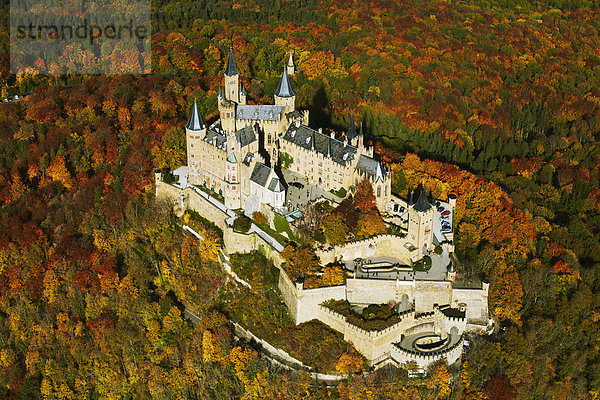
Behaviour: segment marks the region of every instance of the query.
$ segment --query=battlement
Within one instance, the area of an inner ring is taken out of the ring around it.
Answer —
[[[446,358],[448,364],[452,364],[460,357],[464,343],[464,334],[460,338],[457,342],[450,346],[441,350],[437,350],[429,353],[406,349],[402,347],[397,343],[392,344],[390,355],[396,361],[401,364],[405,364],[409,362],[416,362],[419,367],[423,367],[443,358]]]

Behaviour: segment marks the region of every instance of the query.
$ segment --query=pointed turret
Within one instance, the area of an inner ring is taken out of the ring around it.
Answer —
[[[296,94],[292,87],[288,77],[287,70],[284,68],[282,76],[279,84],[275,92],[275,96],[285,98],[294,97]]]
[[[239,77],[239,74],[236,67],[233,55],[233,50],[230,46],[230,51],[228,61],[224,73],[225,89],[224,96],[226,100],[232,101],[236,103],[240,103]]]
[[[287,71],[288,75],[293,76],[295,73],[295,67],[294,65],[292,53],[290,53],[290,54],[287,66]]]
[[[239,104],[244,105],[246,104],[246,91],[244,86],[243,83],[240,83],[239,102]]]
[[[327,152],[326,156],[327,158],[331,158],[331,144],[332,140],[330,136],[327,143]]]
[[[195,98],[191,111],[189,120],[187,124],[186,123],[186,128],[191,131],[201,131],[206,127],[201,115],[198,110],[196,99]]]
[[[231,76],[238,75],[238,72],[235,63],[233,55],[233,50],[231,46],[230,49],[228,60],[224,74],[227,76]]]
[[[295,107],[295,96],[296,94],[290,82],[287,71],[285,67],[279,84],[277,88],[274,93],[275,105],[281,105],[285,107],[285,113],[289,112],[294,111]]]
[[[313,130],[311,140],[311,151],[315,151],[315,133]]]

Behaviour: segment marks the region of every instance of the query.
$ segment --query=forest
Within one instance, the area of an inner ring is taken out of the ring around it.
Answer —
[[[0,103],[0,397],[11,399],[231,398],[448,399],[600,399],[600,6],[596,0],[492,0],[478,1],[300,0],[154,0],[151,75],[48,75],[43,61],[15,74],[10,73],[7,1],[0,14],[0,93],[2,98],[27,95],[25,100]],[[437,364],[426,377],[410,377],[405,369],[361,374],[360,358],[320,325],[293,328],[273,288],[273,273],[260,254],[241,256],[234,267],[252,283],[254,291],[236,287],[219,269],[215,256],[221,245],[218,231],[190,213],[181,220],[154,198],[153,169],[169,169],[185,163],[185,121],[195,97],[207,122],[217,119],[217,95],[230,45],[251,103],[269,103],[288,55],[293,51],[297,73],[293,79],[298,107],[309,109],[313,127],[342,133],[353,116],[393,176],[393,192],[403,197],[421,185],[436,198],[458,194],[455,222],[459,273],[490,280],[490,307],[502,329],[491,337],[472,337],[460,368]],[[312,350],[310,361],[326,370],[352,374],[336,388],[313,384],[306,373],[277,371],[253,349],[235,342],[228,320],[248,321],[246,327],[270,333],[281,347],[310,349],[312,336],[332,345],[320,354]],[[186,223],[211,235],[208,244],[200,245],[181,229]],[[187,321],[182,309],[191,309],[202,318],[195,326]],[[70,48],[72,59],[87,60],[78,48]],[[260,265],[263,277],[251,273],[246,264]]]

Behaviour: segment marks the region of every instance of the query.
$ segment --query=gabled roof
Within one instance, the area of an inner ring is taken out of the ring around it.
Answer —
[[[204,139],[205,141],[222,150],[226,150],[227,144],[227,140],[226,136],[222,133],[217,131],[218,127],[212,125],[207,131],[206,135]]]
[[[252,143],[257,140],[257,138],[252,127],[253,126],[247,126],[235,132],[235,135],[236,139],[242,148]]]
[[[292,97],[296,95],[296,93],[292,87],[287,74],[287,70],[288,69],[284,68],[281,80],[274,94],[279,97],[286,98]]]
[[[266,185],[271,169],[264,164],[261,163],[257,161],[251,175],[250,180],[254,182],[263,187]]]
[[[425,193],[425,189],[421,189],[419,197],[417,201],[414,206],[415,211],[424,212],[430,209],[431,205]]]
[[[198,131],[202,130],[206,128],[206,126],[198,110],[197,103],[194,99],[194,103],[191,109],[190,117],[188,123],[186,124],[186,128],[192,131]]]
[[[382,167],[380,162],[370,157],[363,155],[361,155],[358,160],[356,167],[358,171],[367,175],[367,176],[375,181],[382,180],[384,179],[384,171]]]
[[[244,120],[264,120],[275,121],[279,120],[284,108],[283,106],[271,105],[238,105],[236,109],[236,118]]]
[[[357,151],[356,147],[350,145],[346,145],[340,140],[331,138],[330,136],[314,130],[304,125],[297,126],[293,122],[284,135],[282,139],[292,143],[307,150],[319,153],[326,157],[329,149],[329,154],[332,160],[338,164],[345,166],[353,160]]]
[[[233,151],[227,158],[227,161],[231,163],[237,163],[237,160]]]
[[[230,49],[228,61],[224,73],[226,76],[230,76],[237,75],[238,73],[235,63],[233,55],[233,50],[230,46]]]

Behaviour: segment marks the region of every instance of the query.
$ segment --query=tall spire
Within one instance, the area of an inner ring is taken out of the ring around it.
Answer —
[[[229,56],[226,68],[224,72],[225,76],[230,76],[237,75],[238,73],[235,63],[233,55],[233,50],[231,46],[230,49]]]
[[[191,111],[190,117],[188,122],[185,127],[189,130],[194,131],[199,131],[205,129],[205,124],[198,110],[196,99],[195,98]]]
[[[327,145],[327,153],[326,157],[329,158],[331,158],[331,147],[332,139],[333,138],[329,137]]]
[[[291,51],[290,54],[288,62],[288,66],[294,66],[293,58],[292,53]]]
[[[351,114],[351,116],[348,131],[347,133],[350,139],[352,139],[357,135],[354,118],[353,114]]]
[[[244,83],[240,83],[240,94],[245,96],[246,94],[245,88],[243,84]]]
[[[286,98],[292,97],[296,95],[295,91],[292,87],[288,77],[287,70],[285,67],[279,84],[274,94],[279,97]]]
[[[311,151],[315,151],[315,133],[313,130],[312,134],[311,143]]]

